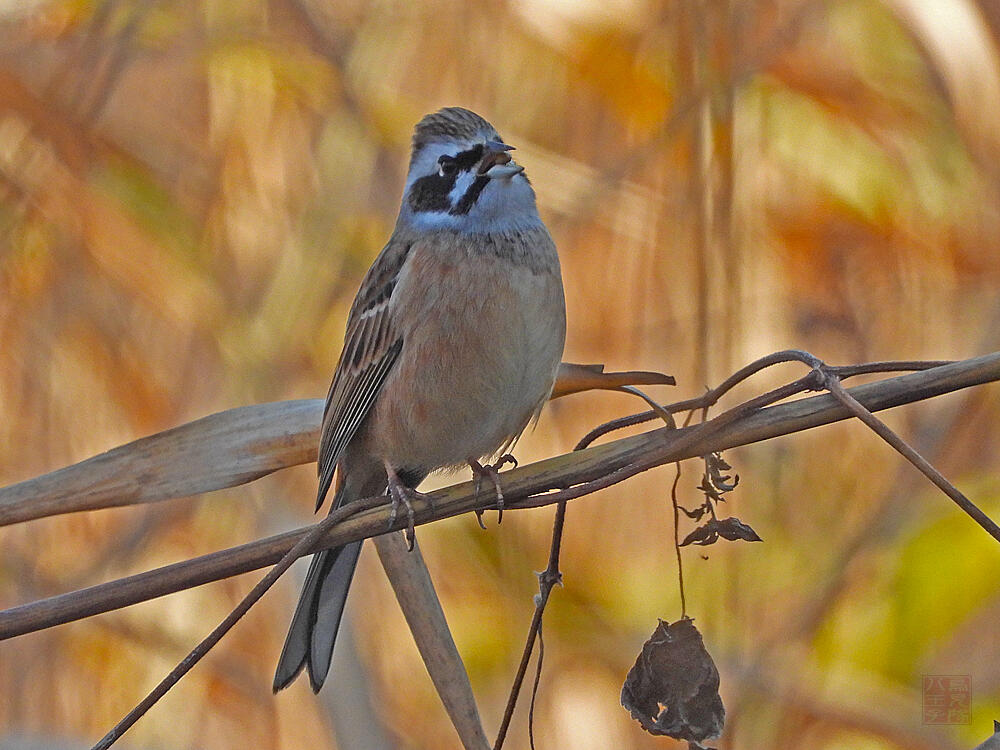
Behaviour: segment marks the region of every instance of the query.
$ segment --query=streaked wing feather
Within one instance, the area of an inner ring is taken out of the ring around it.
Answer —
[[[348,320],[344,347],[327,398],[324,414],[318,459],[319,487],[317,498],[317,509],[321,506],[332,482],[336,465],[342,453],[368,414],[403,346],[402,336],[392,318],[392,296],[397,278],[408,256],[411,245],[390,241],[368,272],[354,301]]]

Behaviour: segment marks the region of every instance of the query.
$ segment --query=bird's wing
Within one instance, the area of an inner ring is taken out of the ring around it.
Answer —
[[[336,465],[343,451],[372,407],[403,346],[403,338],[397,322],[393,320],[393,295],[399,275],[407,259],[412,244],[394,239],[390,240],[366,274],[350,311],[343,350],[326,400],[318,458],[319,488],[317,498],[317,509],[321,506],[332,482]]]

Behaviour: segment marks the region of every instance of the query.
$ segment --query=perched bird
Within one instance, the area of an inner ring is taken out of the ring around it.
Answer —
[[[402,203],[393,234],[364,278],[349,315],[344,345],[326,401],[318,458],[318,510],[338,473],[332,507],[386,492],[411,515],[416,486],[432,471],[468,465],[496,481],[495,469],[478,463],[506,452],[543,407],[552,389],[565,341],[565,305],[557,250],[537,211],[533,187],[499,135],[485,119],[466,109],[451,107],[426,116],[416,125]],[[314,554],[275,674],[273,690],[283,689],[306,667],[314,692],[321,688],[329,669],[335,639],[361,545],[360,541]]]

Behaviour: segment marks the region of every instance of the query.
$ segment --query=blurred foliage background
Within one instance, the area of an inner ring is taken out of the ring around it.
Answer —
[[[470,4],[447,0],[3,0],[0,20],[0,485],[30,477],[191,419],[237,405],[324,395],[340,349],[346,312],[363,273],[391,232],[406,168],[412,124],[427,111],[457,103],[483,113],[519,151],[561,252],[569,309],[567,360],[673,372],[680,387],[656,394],[665,401],[695,395],[752,358],[786,347],[804,348],[833,363],[896,358],[961,358],[1000,349],[1000,10],[993,0],[500,0]],[[729,722],[720,749],[958,749],[984,740],[1000,712],[1000,555],[989,538],[859,424],[840,424],[726,454],[743,479],[730,508],[766,540],[685,551],[688,605],[720,667]],[[456,743],[374,555],[366,547],[349,605],[354,644],[341,640],[332,680],[317,700],[303,680],[275,699],[270,679],[299,585],[290,575],[125,739],[132,748],[336,748],[452,748]],[[667,467],[571,505],[562,566],[566,585],[555,592],[546,617],[546,662],[534,729],[539,748],[628,749],[680,746],[645,734],[617,704],[623,678],[657,619],[679,616]],[[0,746],[18,736],[94,742],[224,615],[259,576],[250,575],[0,644]],[[310,520],[315,467],[306,466],[213,496],[38,521],[0,531],[0,606],[10,606],[253,539]],[[499,721],[547,554],[552,509],[512,513],[486,533],[464,517],[419,530],[491,735]],[[1000,511],[1000,389],[985,387],[892,412],[888,421],[995,517]],[[557,401],[517,449],[522,463],[566,451],[594,424],[640,407],[624,394],[587,394]],[[922,724],[921,674],[970,674],[973,710],[969,725]],[[798,374],[792,366],[747,385],[734,399]],[[527,747],[526,711],[519,710],[508,748]],[[701,470],[692,463],[680,483],[693,505]],[[373,708],[348,702],[360,690]]]

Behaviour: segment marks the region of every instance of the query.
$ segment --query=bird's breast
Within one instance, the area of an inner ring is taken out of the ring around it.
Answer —
[[[421,242],[412,248],[394,294],[394,316],[403,334],[403,349],[373,409],[367,432],[373,450],[396,466],[434,470],[491,455],[518,436],[549,395],[561,356],[565,335],[565,314],[562,286],[554,248],[546,231],[535,247],[505,247],[497,240],[476,248],[456,238],[439,243]],[[524,255],[534,258],[532,263],[519,262]]]

